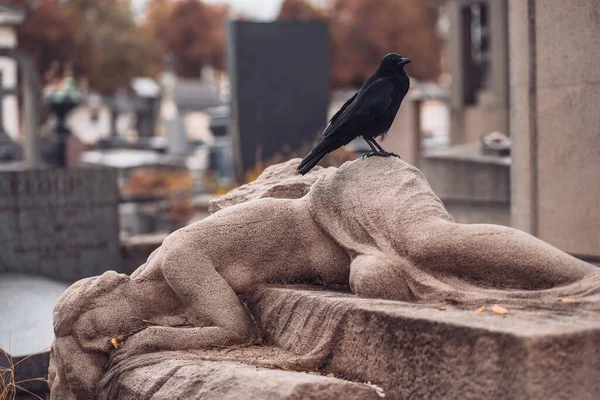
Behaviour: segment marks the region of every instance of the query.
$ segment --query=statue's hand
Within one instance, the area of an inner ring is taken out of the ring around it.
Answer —
[[[159,342],[160,335],[157,335],[159,329],[163,328],[159,326],[151,326],[124,339],[116,350],[111,354],[109,362],[110,366],[118,363],[127,358],[137,355],[150,353],[161,349],[161,345]]]

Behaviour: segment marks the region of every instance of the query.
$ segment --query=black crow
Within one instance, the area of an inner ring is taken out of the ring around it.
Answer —
[[[314,148],[302,161],[297,168],[298,173],[304,175],[313,167],[328,153],[347,144],[357,137],[362,136],[372,150],[366,156],[398,156],[387,152],[375,141],[376,137],[385,135],[391,126],[403,99],[409,90],[410,81],[404,70],[404,66],[412,61],[394,53],[390,53],[383,58],[377,71],[366,80],[357,93],[352,96],[330,120],[328,125],[325,129],[322,137]]]

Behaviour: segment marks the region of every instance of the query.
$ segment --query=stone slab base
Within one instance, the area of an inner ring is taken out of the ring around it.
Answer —
[[[240,363],[225,359],[217,361],[205,358],[228,358],[227,354],[216,351],[194,352],[162,352],[137,356],[127,360],[110,370],[103,380],[97,399],[106,400],[118,399],[146,400],[201,399],[205,400],[246,399],[257,399],[276,400],[283,399],[378,400],[380,396],[374,387],[312,373],[290,371],[281,365],[278,369]],[[281,358],[280,351],[262,346],[248,349],[244,351],[234,351],[233,355],[244,362],[257,364],[263,357]]]
[[[323,359],[319,370],[356,381],[372,382],[381,386],[389,399],[421,398],[450,399],[600,399],[600,319],[597,315],[581,310],[576,303],[560,303],[541,308],[504,305],[509,313],[502,316],[491,311],[493,304],[485,304],[485,311],[459,309],[449,304],[423,305],[381,300],[357,298],[351,294],[287,286],[266,288],[258,292],[251,305],[267,342],[298,354],[308,354]]]

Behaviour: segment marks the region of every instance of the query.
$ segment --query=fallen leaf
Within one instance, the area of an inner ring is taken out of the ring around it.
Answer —
[[[572,298],[565,298],[561,299],[561,302],[566,303],[572,303],[576,302],[576,300]]]
[[[445,311],[446,309],[446,307],[444,306],[437,308],[442,311]]]
[[[492,308],[492,312],[496,313],[497,314],[503,315],[508,314],[508,310],[505,308],[498,305],[494,305]]]
[[[115,338],[113,338],[112,337],[111,342],[114,348],[117,349],[120,347],[124,340],[123,336],[119,336]]]
[[[475,311],[476,313],[480,313],[484,311],[487,308],[484,306],[482,306],[476,310]]]

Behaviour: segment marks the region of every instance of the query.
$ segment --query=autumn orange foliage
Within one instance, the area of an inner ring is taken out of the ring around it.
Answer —
[[[190,173],[185,171],[180,172],[158,171],[147,169],[141,169],[132,172],[127,181],[121,189],[121,193],[126,196],[138,197],[148,197],[166,200],[170,217],[183,219],[187,218],[193,214],[193,208],[191,199],[194,182]]]
[[[319,10],[307,0],[284,0],[278,20],[298,20],[323,19],[329,22],[331,46],[331,78],[333,87],[358,87],[377,67],[382,57],[387,53],[395,52],[411,58],[413,62],[407,68],[409,75],[420,80],[436,80],[440,72],[440,41],[436,32],[436,26],[438,15],[439,0],[331,0],[325,9]]]
[[[18,46],[30,54],[42,77],[51,72],[59,74],[66,68],[72,67],[76,78],[86,77],[92,88],[106,94],[114,93],[117,89],[127,87],[134,76],[158,76],[163,68],[165,55],[171,55],[178,76],[198,79],[204,66],[211,66],[218,70],[225,70],[226,22],[232,15],[228,6],[197,0],[151,0],[141,19],[136,20],[129,0],[47,0],[41,1],[19,0],[6,0],[9,4],[18,6],[26,11],[26,20],[18,29]],[[437,80],[440,68],[440,42],[436,33],[439,0],[326,0],[318,7],[308,0],[284,0],[278,19],[301,21],[318,19],[327,21],[330,27],[331,81],[333,88],[357,87],[373,72],[382,56],[389,52],[398,52],[415,60],[407,68],[410,75],[420,80]]]

